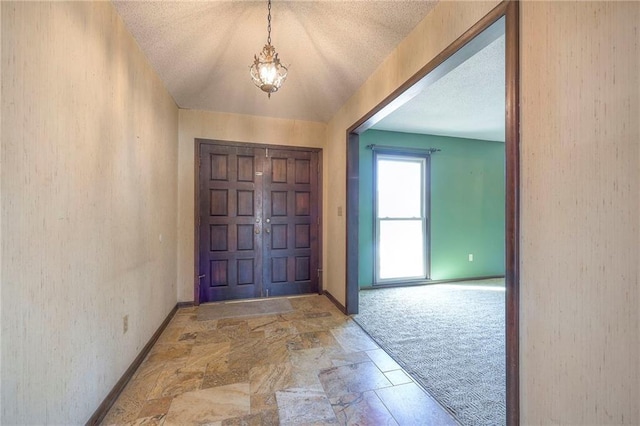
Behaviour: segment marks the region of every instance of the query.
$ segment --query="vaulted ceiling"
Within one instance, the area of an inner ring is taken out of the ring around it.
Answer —
[[[272,41],[283,63],[289,66],[289,76],[280,91],[272,95],[270,99],[253,84],[249,76],[249,66],[267,41],[267,1],[227,1],[215,0],[193,1],[117,1],[113,3],[132,34],[179,106],[184,108],[326,122],[336,113],[401,41],[435,6],[436,0],[352,1],[272,1]]]

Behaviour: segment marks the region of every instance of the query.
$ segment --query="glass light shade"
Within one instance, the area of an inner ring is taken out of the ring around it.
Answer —
[[[255,85],[268,94],[274,93],[279,89],[286,79],[288,70],[285,66],[281,64],[275,49],[271,44],[266,44],[259,55],[255,55],[254,62],[250,68],[250,73]]]

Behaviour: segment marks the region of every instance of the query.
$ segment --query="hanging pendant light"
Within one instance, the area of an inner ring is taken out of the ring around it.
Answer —
[[[274,47],[271,44],[271,0],[268,0],[268,35],[267,42],[260,54],[254,55],[254,62],[250,67],[250,73],[255,85],[268,94],[269,98],[271,94],[279,90],[279,89],[286,79],[288,70],[280,61]]]

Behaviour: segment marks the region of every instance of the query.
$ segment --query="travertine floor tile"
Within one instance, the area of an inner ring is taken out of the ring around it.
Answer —
[[[123,424],[133,422],[139,417],[139,413],[145,405],[148,395],[155,386],[158,378],[165,369],[154,364],[152,369],[147,365],[148,371],[138,379],[132,379],[127,385],[116,401],[103,421],[104,425],[119,424]],[[164,364],[157,364],[161,366]]]
[[[276,409],[277,411],[277,404],[275,396],[275,392],[271,393],[257,394],[252,394],[250,399],[251,409],[251,413],[256,413],[262,411]]]
[[[318,377],[319,371],[315,370],[311,370],[299,369],[294,367],[292,370],[292,387],[313,390],[323,391],[323,387]]]
[[[180,369],[172,371],[165,371],[160,375],[154,388],[148,395],[147,399],[153,399],[178,395],[194,390],[199,389],[203,379],[204,373],[204,367],[201,371],[184,371]]]
[[[230,342],[222,342],[203,345],[198,345],[194,346],[189,356],[186,358],[183,370],[188,371],[204,371],[209,368],[210,369],[215,365],[221,370],[227,370],[231,344]]]
[[[365,352],[351,352],[347,353],[337,353],[332,356],[332,366],[338,366],[354,364],[364,362],[371,362],[371,360]]]
[[[331,398],[351,393],[359,393],[370,390],[379,389],[385,387],[392,386],[392,384],[376,366],[373,362],[367,362],[363,363],[355,364],[325,369],[320,372],[319,378],[327,395]]]
[[[315,370],[319,370],[333,366],[332,360],[337,356],[338,356],[344,352],[340,348],[332,347],[327,348],[323,347],[298,350],[293,350],[290,352],[291,356],[291,363],[293,367],[300,369],[313,371]]]
[[[246,415],[250,413],[249,383],[240,383],[220,387],[188,392],[175,397],[172,402],[165,420],[165,425],[198,425],[206,423],[215,422]]]
[[[153,417],[161,415],[163,416],[167,413],[171,403],[173,399],[172,397],[164,397],[162,398],[149,400],[145,402],[145,403],[138,415],[140,417]]]
[[[147,360],[149,362],[163,362],[181,360],[179,359],[188,357],[193,347],[192,343],[178,342],[169,344],[163,343],[157,343],[153,348]]]
[[[201,388],[204,389],[222,386],[235,383],[249,382],[249,372],[248,368],[237,369],[220,372],[215,370],[210,372],[205,373]]]
[[[278,411],[275,409],[274,409],[264,411],[222,421],[222,426],[276,426],[280,425]]]
[[[196,333],[206,331],[211,331],[217,329],[217,320],[203,321],[192,320],[192,321],[186,323],[182,333]]]
[[[315,424],[336,424],[338,423],[330,403],[324,392],[293,388],[276,392],[276,397],[281,425],[285,426],[289,425],[293,426]]]
[[[400,369],[398,370],[389,371],[384,373],[388,380],[395,386],[414,382],[403,370]]]
[[[413,382],[410,377],[349,318],[340,313],[325,296],[290,298],[295,311],[282,314],[245,318],[232,318],[198,321],[197,308],[180,310],[109,412],[103,424],[177,425],[204,424],[215,426],[252,425],[390,424],[449,424],[451,417]]]
[[[418,386],[414,383],[401,385],[377,390],[375,392],[382,401],[389,411],[400,425],[429,424],[446,426],[448,425],[457,426],[457,422],[434,400],[430,397]]]
[[[321,347],[325,347],[338,346],[338,343],[331,333],[328,331],[316,331],[314,332],[308,332],[300,334],[300,339],[299,344],[295,347],[291,347],[289,348],[297,350],[300,349],[308,349]]]
[[[377,344],[358,326],[354,323],[348,323],[345,325],[331,329],[333,335],[346,352],[353,352],[373,350],[379,348]]]
[[[229,356],[229,369],[237,369],[249,366],[268,364],[267,360],[268,352],[265,347],[265,343],[264,339],[254,338],[246,338],[242,339],[232,340]]]
[[[184,325],[177,325],[172,323],[171,325],[166,328],[159,338],[157,343],[177,343],[182,333],[183,335]]]
[[[394,370],[397,370],[401,368],[384,350],[380,349],[368,351],[367,350],[367,354],[376,365],[382,372],[386,372]]]
[[[368,391],[363,393],[349,394],[334,398],[330,400],[335,413],[338,420],[341,425],[397,425],[397,423],[384,405],[377,396],[374,391]]]
[[[271,394],[278,390],[293,386],[292,366],[286,362],[285,364],[265,365],[255,367],[250,370],[249,377],[251,394]]]

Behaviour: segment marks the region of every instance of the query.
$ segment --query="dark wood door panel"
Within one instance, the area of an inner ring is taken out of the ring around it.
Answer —
[[[318,247],[319,211],[318,154],[313,152],[282,150],[270,150],[264,175],[265,235],[264,256],[267,260],[264,264],[264,285],[270,296],[292,294],[300,294],[318,291],[318,274],[319,262]]]
[[[200,144],[199,200],[199,275],[203,276],[199,284],[199,298],[201,302],[258,297],[262,295],[261,271],[262,267],[262,244],[260,224],[261,217],[262,195],[261,174],[256,174],[261,160],[257,151],[253,148],[238,147],[208,144]]]

